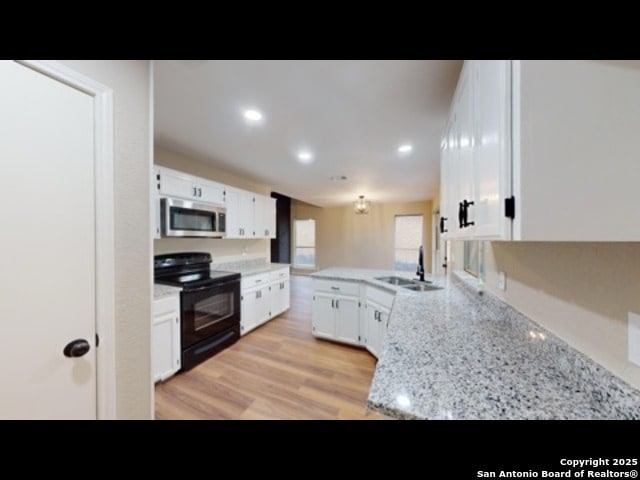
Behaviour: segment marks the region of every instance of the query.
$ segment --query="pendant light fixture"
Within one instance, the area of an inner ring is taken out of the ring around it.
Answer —
[[[369,213],[371,203],[369,200],[365,200],[365,199],[364,195],[360,195],[358,199],[354,203],[354,210],[356,214],[365,214]]]

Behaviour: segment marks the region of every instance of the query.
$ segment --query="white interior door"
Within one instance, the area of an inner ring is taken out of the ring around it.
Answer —
[[[0,240],[3,259],[0,271],[0,353],[0,418],[81,419],[96,419],[95,273],[94,132],[94,102],[91,96],[14,62],[2,61],[0,65]],[[87,340],[89,351],[79,357],[67,357],[62,353],[66,346],[75,339]]]

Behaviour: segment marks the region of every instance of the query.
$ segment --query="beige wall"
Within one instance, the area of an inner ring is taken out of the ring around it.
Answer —
[[[318,270],[334,266],[386,269],[392,269],[394,261],[394,229],[395,215],[410,214],[424,214],[424,224],[425,270],[431,272],[432,206],[430,201],[416,202],[373,204],[369,213],[364,215],[355,215],[352,205],[334,207],[320,208],[298,201],[292,201],[292,219],[312,218],[316,220],[316,258]]]
[[[624,243],[508,242],[485,242],[485,288],[501,298],[518,310],[550,330],[573,346],[636,387],[640,389],[640,368],[627,360],[627,319],[628,311],[640,312],[640,243]],[[461,248],[462,242],[455,242],[456,267],[461,269],[463,260]],[[507,285],[506,292],[498,289],[498,271],[506,271]]]
[[[150,63],[146,61],[93,61],[62,61],[69,67],[113,89],[114,94],[115,164],[114,172],[115,206],[115,301],[116,312],[115,337],[116,359],[117,416],[120,419],[151,419],[150,362],[150,304],[151,300],[150,279],[149,204],[150,153]]]
[[[203,251],[210,252],[215,262],[231,261],[254,258],[266,258],[268,262],[270,258],[270,239],[243,240],[239,239],[208,239],[186,238],[162,238],[154,241],[154,254],[159,254],[189,251]],[[154,163],[163,166],[220,182],[228,185],[266,195],[270,195],[270,187],[254,182],[199,161],[182,156],[156,146],[154,154]]]

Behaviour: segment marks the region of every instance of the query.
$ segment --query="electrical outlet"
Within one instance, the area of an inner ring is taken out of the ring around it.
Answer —
[[[499,271],[498,284],[498,288],[503,291],[507,290],[506,289],[506,273],[502,271],[500,273]]]
[[[629,361],[637,365],[640,365],[640,314],[628,312],[628,357]]]

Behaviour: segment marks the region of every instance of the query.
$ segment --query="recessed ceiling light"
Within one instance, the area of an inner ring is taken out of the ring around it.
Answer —
[[[404,144],[399,147],[398,148],[398,152],[403,153],[408,153],[412,151],[413,147],[412,145],[408,144]]]
[[[257,122],[263,119],[263,115],[260,111],[253,109],[249,109],[244,111],[244,115],[245,119],[251,122]]]
[[[298,159],[301,163],[308,164],[312,162],[313,160],[313,156],[311,152],[307,151],[299,151],[297,155]]]

